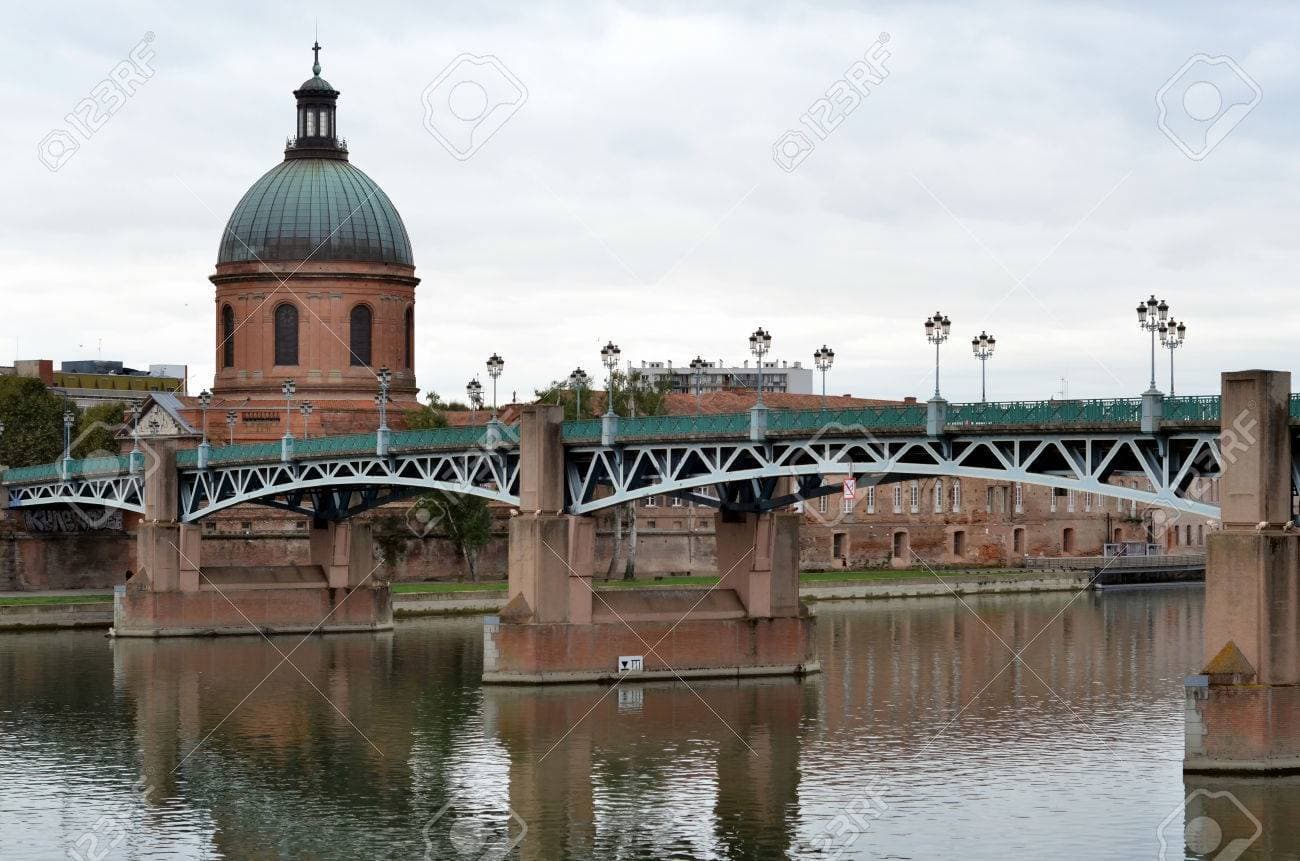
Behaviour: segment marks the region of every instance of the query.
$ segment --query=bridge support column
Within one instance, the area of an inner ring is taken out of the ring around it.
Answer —
[[[595,522],[590,518],[564,514],[564,453],[560,433],[562,412],[558,406],[524,406],[520,431],[520,513],[510,521],[509,599],[499,618],[489,617],[485,626],[484,682],[512,684],[597,681],[617,678],[644,679],[799,674],[818,670],[812,638],[813,619],[797,600],[798,518],[792,515],[741,515],[720,521],[719,557],[732,559],[723,582],[711,589],[593,589]]]
[[[1285,372],[1249,371],[1222,375],[1221,450],[1224,464],[1221,482],[1222,530],[1208,536],[1204,624],[1204,670],[1187,680],[1185,771],[1193,772],[1261,772],[1300,771],[1300,584],[1300,536],[1291,528],[1291,430],[1289,424],[1290,374]]]
[[[274,564],[224,567],[202,565],[200,526],[179,522],[179,488],[175,441],[149,442],[154,453],[153,468],[146,474],[143,495],[145,513],[137,533],[137,572],[115,595],[113,635],[124,637],[148,637],[307,632],[371,631],[392,628],[392,607],[388,584],[367,577],[375,568],[368,523],[329,524],[312,532],[309,565]]]

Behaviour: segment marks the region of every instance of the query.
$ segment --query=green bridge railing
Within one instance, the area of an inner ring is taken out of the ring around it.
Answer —
[[[946,425],[953,430],[975,426],[1028,426],[1137,424],[1142,416],[1140,398],[1114,399],[1025,401],[951,404]],[[922,402],[873,406],[843,410],[769,410],[768,432],[778,434],[857,428],[882,431],[924,429],[927,409]],[[743,436],[749,433],[749,412],[722,414],[619,418],[619,439],[697,438]],[[486,443],[486,426],[461,427],[391,432],[389,449],[394,452],[464,448]],[[295,440],[294,459],[313,459],[374,453],[377,434],[366,433]],[[1220,422],[1219,396],[1165,397],[1163,422],[1208,424]],[[279,461],[281,454],[280,441],[210,447],[209,465]],[[70,474],[79,478],[124,474],[130,470],[129,455],[72,460],[69,465]],[[58,480],[62,474],[60,462],[7,469],[0,477],[5,484],[22,484]],[[573,443],[598,442],[601,435],[601,419],[585,419],[563,423],[563,440]],[[177,453],[177,465],[185,469],[197,467],[197,450],[189,449]],[[508,444],[518,438],[518,425],[501,426],[501,437]],[[1290,417],[1300,423],[1300,394],[1290,396]]]

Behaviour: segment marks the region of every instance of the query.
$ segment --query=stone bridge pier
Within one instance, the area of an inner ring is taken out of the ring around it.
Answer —
[[[1204,622],[1204,670],[1187,680],[1185,772],[1269,772],[1300,771],[1300,538],[1292,506],[1292,445],[1289,419],[1290,373],[1258,370],[1222,374],[1222,530],[1208,536]]]
[[[595,522],[591,517],[564,514],[565,461],[561,435],[562,411],[558,406],[524,406],[520,426],[520,508],[509,524],[509,599],[498,620],[489,619],[485,629],[484,683],[531,683],[802,674],[819,670],[812,637],[814,619],[798,599],[798,515],[718,513],[717,518],[718,563],[722,581],[713,589],[593,589]]]
[[[143,496],[145,511],[137,532],[136,573],[115,593],[113,636],[144,637],[364,631],[392,629],[391,595],[387,582],[375,579],[379,562],[374,561],[369,525],[362,522],[314,522],[310,540],[310,558],[307,565],[219,566],[203,565],[200,525],[180,522],[176,442],[151,440],[150,470],[146,473]]]

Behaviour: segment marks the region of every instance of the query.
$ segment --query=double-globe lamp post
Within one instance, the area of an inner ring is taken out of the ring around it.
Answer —
[[[610,340],[601,350],[601,359],[608,372],[608,385],[606,398],[607,402],[607,409],[605,415],[610,416],[615,415],[614,404],[614,373],[618,366],[621,353],[621,349]]]
[[[697,416],[701,414],[702,410],[701,393],[701,382],[704,368],[708,367],[708,363],[701,356],[697,355],[689,364],[692,376],[696,405],[696,412]]]
[[[822,380],[822,390],[821,407],[824,412],[827,408],[827,394],[826,383],[827,373],[833,364],[835,354],[833,350],[824,344],[822,347],[815,351],[813,356],[816,369],[821,372]]]
[[[477,413],[483,406],[482,383],[476,378],[469,380],[466,386],[466,390],[467,396],[472,413],[472,419],[475,424],[477,423]]]
[[[386,366],[381,366],[376,376],[378,386],[378,390],[375,396],[375,402],[378,409],[379,419],[379,425],[376,438],[376,451],[378,456],[386,456],[388,453],[391,435],[387,422],[387,408],[391,400],[390,391],[392,376],[390,369]]]
[[[1174,351],[1184,344],[1187,328],[1185,323],[1176,321],[1171,318],[1165,327],[1159,333],[1161,344],[1170,351],[1170,397],[1175,396],[1174,357]]]
[[[492,406],[493,410],[492,421],[497,421],[497,380],[501,376],[504,365],[504,361],[495,351],[489,358],[486,363],[487,370],[492,380],[493,393]]]
[[[582,408],[581,403],[582,391],[589,383],[590,379],[588,374],[579,366],[569,375],[569,386],[575,393],[576,398],[575,415],[576,419],[582,419]]]
[[[201,414],[201,441],[198,447],[197,459],[199,468],[207,468],[210,449],[207,433],[207,415],[212,399],[212,393],[205,389],[200,392],[198,398]]]
[[[757,395],[755,407],[760,408],[764,407],[763,394],[763,358],[770,350],[772,342],[771,334],[760,326],[749,337],[750,352],[756,357],[757,377]]]
[[[951,323],[948,317],[937,311],[933,317],[925,319],[924,328],[927,341],[935,345],[935,389],[933,398],[936,402],[941,399],[940,392],[940,346],[949,339]]]
[[[982,330],[980,335],[973,338],[971,344],[974,357],[981,362],[981,402],[987,402],[986,383],[986,365],[988,360],[993,357],[996,344],[995,338]]]

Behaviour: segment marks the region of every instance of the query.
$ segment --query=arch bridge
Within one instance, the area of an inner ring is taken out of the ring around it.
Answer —
[[[1222,432],[1219,397],[1164,398],[1155,416],[1142,399],[949,404],[936,422],[933,404],[899,404],[838,411],[753,411],[737,414],[595,419],[564,422],[561,433],[566,513],[581,515],[649,496],[672,495],[735,512],[764,512],[840,490],[839,479],[850,475],[866,486],[936,476],[1018,482],[1113,496],[1216,518],[1220,506],[1201,498],[1207,479],[1216,479],[1235,446],[1253,443],[1249,422],[1229,422]],[[340,521],[378,505],[435,490],[478,496],[518,507],[521,457],[518,426],[492,422],[485,426],[342,436],[297,441],[202,447],[174,452],[178,520],[188,524],[236,505],[255,503],[309,515],[319,520]],[[152,445],[131,454],[6,470],[2,477],[10,508],[65,505],[145,512],[145,484],[162,466]],[[1300,450],[1300,395],[1290,401],[1293,453]],[[1300,487],[1300,472],[1293,454],[1293,484]]]

